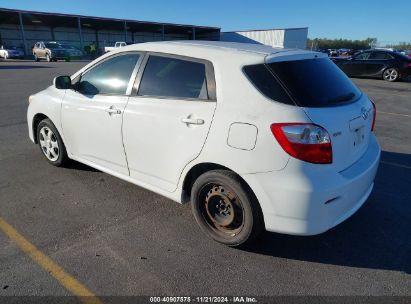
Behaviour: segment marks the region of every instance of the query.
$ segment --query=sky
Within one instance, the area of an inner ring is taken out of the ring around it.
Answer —
[[[66,1],[56,0],[0,0],[0,7],[27,10],[127,19],[198,25],[216,26],[225,31],[295,27],[309,27],[309,38],[318,38],[364,39],[368,37],[376,37],[380,43],[390,44],[404,41],[411,42],[411,19],[410,14],[411,4],[409,0],[339,0],[335,1],[315,0],[219,0],[207,0],[203,1],[189,0],[144,0],[70,0]]]

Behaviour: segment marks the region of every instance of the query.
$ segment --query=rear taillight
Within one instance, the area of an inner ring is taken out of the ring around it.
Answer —
[[[371,101],[371,102],[373,106],[373,118],[371,131],[375,131],[374,130],[376,119],[376,117],[377,111],[375,103]]]
[[[405,68],[411,68],[411,63],[409,63],[405,65]]]
[[[328,164],[332,163],[332,148],[330,136],[325,129],[315,124],[295,123],[280,123],[271,125],[271,130],[280,145],[288,154],[298,159],[308,162],[318,164]]]

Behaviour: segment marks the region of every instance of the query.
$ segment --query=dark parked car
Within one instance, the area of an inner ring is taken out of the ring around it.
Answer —
[[[349,76],[371,77],[380,78],[391,82],[406,78],[411,75],[411,58],[399,53],[382,50],[366,50],[368,51],[357,52],[354,56],[347,58],[333,58],[332,60]]]

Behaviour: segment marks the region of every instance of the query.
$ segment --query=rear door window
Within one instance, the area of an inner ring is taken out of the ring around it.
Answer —
[[[392,58],[394,57],[389,54],[385,52],[374,52],[370,55],[370,59],[373,60],[385,60],[394,59]]]
[[[150,55],[141,80],[138,93],[139,96],[149,96],[175,98],[183,98],[207,100],[208,97],[206,71],[206,67],[203,63],[162,56]]]

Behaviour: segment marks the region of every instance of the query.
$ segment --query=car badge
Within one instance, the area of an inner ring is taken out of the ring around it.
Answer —
[[[364,120],[367,120],[368,116],[368,112],[366,108],[363,107],[361,110],[361,115]]]

